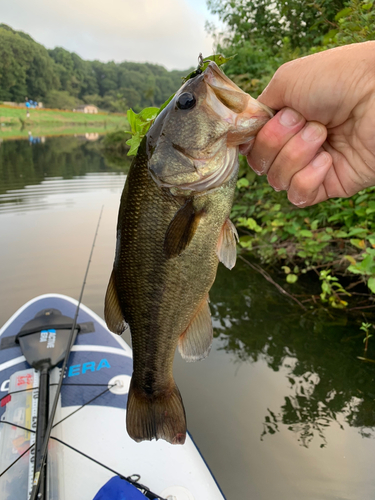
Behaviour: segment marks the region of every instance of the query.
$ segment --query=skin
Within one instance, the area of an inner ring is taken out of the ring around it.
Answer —
[[[249,152],[249,145],[240,146],[240,152],[247,155],[248,164],[259,175],[267,175],[268,181],[275,190],[287,190],[289,201],[300,207],[312,205],[333,197],[348,197],[367,187],[375,185],[375,41],[336,48],[287,63],[278,69],[268,86],[258,100],[276,110],[280,110],[259,132]]]

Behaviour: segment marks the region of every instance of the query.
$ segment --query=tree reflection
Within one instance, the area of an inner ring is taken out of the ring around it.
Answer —
[[[286,395],[281,409],[269,408],[264,418],[261,439],[278,432],[282,424],[294,433],[302,446],[308,447],[315,438],[323,448],[327,445],[325,430],[334,424],[342,429],[345,423],[358,429],[363,437],[372,437],[375,420],[374,366],[370,363],[363,363],[356,358],[363,353],[362,335],[358,335],[360,321],[342,311],[312,310],[305,312],[292,302],[285,298],[261,276],[239,261],[231,273],[221,266],[210,296],[216,334],[222,341],[226,351],[235,353],[238,360],[253,362],[263,358],[272,370],[284,372],[290,384],[291,394]],[[375,358],[375,349],[369,345],[368,358]]]
[[[0,145],[0,194],[5,194],[8,190],[21,189],[28,185],[36,185],[40,183],[47,177],[58,177],[66,179],[70,179],[76,176],[82,176],[94,172],[122,171],[126,173],[130,163],[130,159],[126,155],[122,163],[112,161],[111,157],[106,157],[100,142],[91,142],[79,137],[69,136],[65,137],[55,137],[47,138],[44,143],[37,143],[30,145],[27,140],[15,140],[3,141]]]

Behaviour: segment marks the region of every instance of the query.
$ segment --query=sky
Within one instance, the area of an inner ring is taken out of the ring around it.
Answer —
[[[205,31],[205,21],[215,22],[216,18],[208,12],[205,0],[31,0],[0,0],[0,22],[27,33],[36,41],[49,49],[59,46],[76,53],[84,59],[91,60],[98,59],[104,62],[113,60],[117,62],[125,61],[148,62],[160,64],[169,69],[185,69],[196,65],[198,56],[201,51],[205,57],[213,53],[213,39]]]

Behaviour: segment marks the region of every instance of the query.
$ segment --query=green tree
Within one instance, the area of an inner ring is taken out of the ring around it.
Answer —
[[[344,0],[321,0],[312,3],[306,0],[260,0],[256,1],[248,0],[207,0],[208,7],[211,12],[217,14],[229,29],[229,40],[236,44],[241,41],[252,40],[258,46],[267,46],[277,52],[285,36],[290,40],[291,48],[304,47],[308,49],[313,45],[319,44],[324,34],[328,32],[337,12],[344,7]]]
[[[44,101],[44,106],[48,108],[67,109],[71,110],[75,108],[79,103],[76,97],[72,96],[66,91],[52,90],[46,94]]]
[[[38,44],[27,35],[21,32],[17,32],[2,23],[0,26],[0,99],[13,101],[22,102],[28,97],[34,100],[43,100],[47,92],[59,86],[59,82],[54,63],[50,58],[47,51],[42,45]]]

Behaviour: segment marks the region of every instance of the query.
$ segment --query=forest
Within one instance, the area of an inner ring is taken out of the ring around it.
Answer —
[[[83,60],[76,54],[59,47],[49,50],[35,41],[26,33],[14,30],[5,24],[0,24],[0,101],[25,102],[25,98],[42,102],[46,108],[73,109],[82,103],[92,104],[111,112],[125,112],[129,107],[137,111],[147,106],[159,106],[181,85],[181,77],[188,71],[168,71],[162,66],[156,64],[125,62],[120,63]]]
[[[314,206],[302,209],[292,206],[284,192],[275,192],[269,185],[266,177],[258,177],[248,167],[245,158],[241,157],[237,196],[232,212],[232,218],[239,230],[242,255],[256,257],[258,263],[247,262],[273,282],[270,273],[283,288],[283,293],[289,293],[300,305],[303,310],[319,307],[351,311],[361,315],[363,332],[366,347],[372,328],[369,314],[373,313],[375,306],[375,188],[369,188],[348,199],[332,199]],[[280,65],[293,59],[346,44],[375,40],[375,9],[373,0],[319,0],[314,3],[304,0],[207,0],[211,12],[218,15],[225,28],[220,33],[212,24],[206,27],[216,38],[217,51],[229,56],[237,55],[224,66],[226,74],[244,90],[257,98]]]

